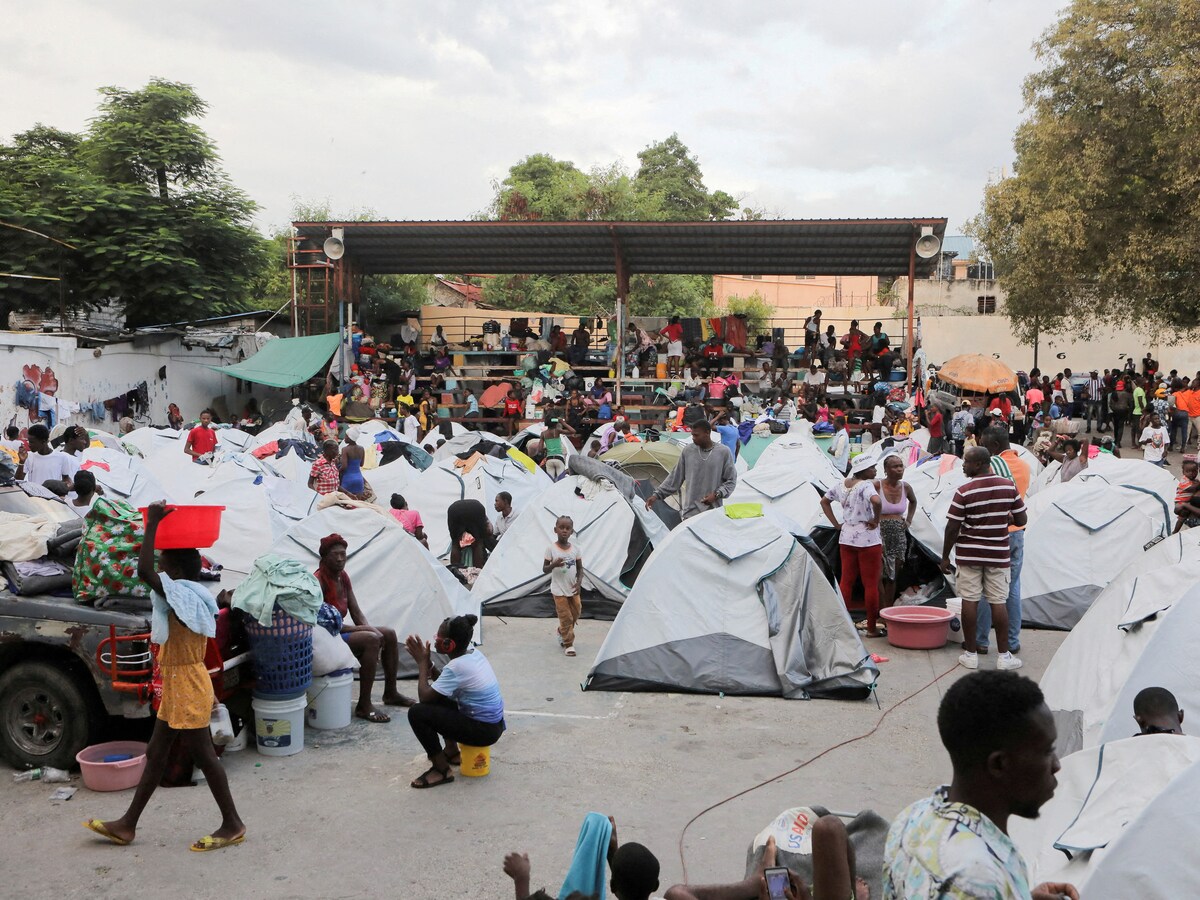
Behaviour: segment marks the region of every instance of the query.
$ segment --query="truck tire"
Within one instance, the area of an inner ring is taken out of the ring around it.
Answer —
[[[75,755],[93,740],[97,719],[89,697],[74,675],[67,668],[47,662],[25,661],[12,666],[0,678],[0,751],[16,765],[36,767],[47,766],[68,769],[76,766]]]

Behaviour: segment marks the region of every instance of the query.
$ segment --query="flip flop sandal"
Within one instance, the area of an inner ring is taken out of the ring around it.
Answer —
[[[84,827],[101,836],[109,840],[110,842],[119,846],[126,846],[131,842],[118,836],[107,829],[102,821],[97,819],[92,819],[81,823]]]
[[[194,852],[205,852],[222,849],[243,843],[245,840],[245,834],[232,838],[218,838],[210,835],[203,837],[194,843],[190,845],[189,849]]]
[[[444,771],[434,768],[430,768],[409,785],[415,789],[423,789],[434,788],[445,784],[452,783],[455,779],[448,769]],[[429,776],[435,772],[443,776],[441,779],[435,782],[429,781]]]
[[[374,709],[369,713],[365,714],[355,711],[355,717],[372,723],[383,724],[391,721],[390,717],[385,714],[381,713]]]
[[[452,756],[446,753],[446,758],[449,765],[454,766],[461,766],[462,762],[461,752]]]

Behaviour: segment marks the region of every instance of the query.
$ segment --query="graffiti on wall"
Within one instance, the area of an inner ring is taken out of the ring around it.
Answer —
[[[16,406],[27,411],[28,423],[35,423],[42,420],[42,396],[54,397],[59,387],[59,383],[52,367],[47,366],[43,369],[35,363],[23,366],[21,378],[16,382]]]

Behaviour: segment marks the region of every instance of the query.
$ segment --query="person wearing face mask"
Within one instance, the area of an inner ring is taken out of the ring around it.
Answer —
[[[405,642],[405,647],[419,666],[418,703],[410,708],[408,714],[410,726],[429,758],[430,768],[411,783],[412,788],[421,789],[439,786],[455,781],[450,769],[452,765],[461,765],[460,741],[474,747],[487,747],[496,743],[505,730],[504,706],[498,682],[490,664],[481,651],[470,648],[478,618],[474,614],[445,619],[438,630],[433,649],[450,659],[434,680],[430,644],[411,634]]]

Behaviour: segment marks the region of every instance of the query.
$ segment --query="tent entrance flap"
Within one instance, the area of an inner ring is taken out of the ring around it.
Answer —
[[[277,338],[268,342],[256,354],[241,362],[227,366],[212,366],[208,368],[242,380],[278,388],[290,387],[308,380],[328,363],[339,346],[339,335],[334,333],[293,338]]]

